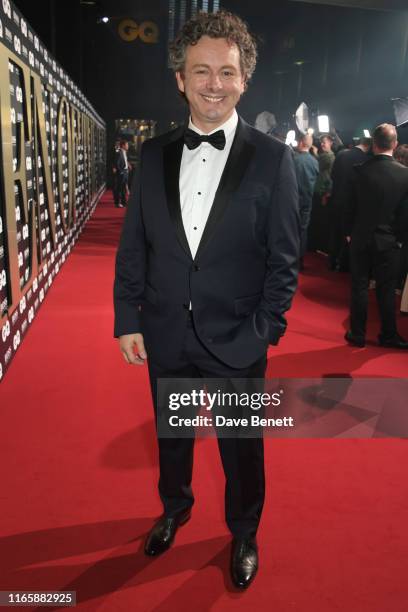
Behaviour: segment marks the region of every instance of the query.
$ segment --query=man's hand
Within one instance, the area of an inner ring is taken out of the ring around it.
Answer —
[[[125,360],[128,364],[137,365],[143,365],[147,357],[146,351],[145,351],[143,335],[139,333],[132,334],[123,335],[119,337],[119,343],[120,349],[123,355]]]
[[[351,241],[351,236],[347,235],[346,237],[345,235],[345,238],[348,244],[349,243],[350,245]]]

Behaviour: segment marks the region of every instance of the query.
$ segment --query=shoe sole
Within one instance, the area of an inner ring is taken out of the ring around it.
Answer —
[[[359,348],[363,348],[367,345],[366,344],[365,342],[361,342],[355,341],[346,337],[344,337],[345,340],[349,345],[354,346]]]

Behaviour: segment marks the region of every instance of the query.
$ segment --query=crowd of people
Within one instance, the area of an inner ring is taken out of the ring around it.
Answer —
[[[351,147],[345,147],[336,131],[321,135],[317,142],[311,133],[301,135],[293,152],[298,185],[301,229],[300,270],[304,271],[304,256],[307,250],[327,254],[329,270],[351,273],[352,283],[350,314],[351,326],[345,337],[349,343],[361,347],[365,346],[365,336],[369,289],[375,287],[381,320],[380,345],[396,348],[408,348],[408,343],[397,332],[395,309],[396,294],[401,294],[400,315],[408,315],[408,144],[398,145],[396,128],[388,123],[376,127],[373,138],[363,137]],[[129,141],[116,140],[112,170],[115,207],[126,207],[135,160],[129,161]]]
[[[313,145],[313,136],[307,133],[301,136],[294,154],[294,161],[298,180],[302,239],[300,267],[303,268],[303,256],[306,249],[327,254],[330,270],[351,271],[351,283],[350,328],[345,337],[349,343],[361,347],[365,346],[368,298],[369,288],[375,286],[381,321],[381,331],[378,338],[380,345],[392,348],[408,349],[408,342],[397,333],[395,294],[402,292],[401,313],[408,314],[408,283],[407,279],[408,255],[408,145],[398,145],[397,130],[392,124],[381,124],[375,130],[372,138],[363,138],[351,148],[345,148],[336,134],[325,134],[320,137],[319,148]]]

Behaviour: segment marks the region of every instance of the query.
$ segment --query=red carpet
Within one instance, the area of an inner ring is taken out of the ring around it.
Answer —
[[[223,478],[214,440],[197,441],[194,480],[196,503],[193,519],[179,532],[175,547],[161,558],[151,561],[141,554],[143,536],[161,510],[157,494],[156,452],[146,369],[136,369],[125,364],[112,337],[112,286],[114,254],[123,215],[105,196],[52,287],[0,388],[2,435],[0,456],[1,484],[0,590],[77,590],[78,610],[143,611],[272,610],[276,612],[406,612],[408,589],[405,571],[408,546],[406,470],[408,447],[404,440],[266,440],[267,498],[259,536],[261,568],[254,585],[245,593],[234,592],[228,577],[229,538],[223,519]],[[289,331],[279,347],[270,349],[269,375],[297,377],[335,375],[404,377],[407,373],[407,355],[375,347],[376,322],[372,309],[371,344],[365,349],[352,349],[343,342],[347,311],[348,276],[324,272],[325,261],[316,256],[309,258],[289,319]],[[408,323],[405,319],[399,331],[408,336]]]

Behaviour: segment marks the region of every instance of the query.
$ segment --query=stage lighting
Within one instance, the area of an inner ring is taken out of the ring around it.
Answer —
[[[103,23],[108,23],[109,21],[109,17],[105,16],[103,16],[101,20],[102,20]]]
[[[306,133],[309,126],[309,113],[308,106],[303,101],[296,110],[295,115],[295,119],[298,130],[303,134]]]
[[[364,129],[363,131],[364,137],[369,138],[371,137],[370,131],[368,129]]]
[[[293,145],[294,142],[296,142],[296,135],[295,130],[289,130],[286,137],[285,144],[289,145]]]
[[[320,133],[328,133],[329,131],[329,117],[326,115],[319,115],[318,118],[318,128]]]
[[[105,24],[109,22],[109,20],[110,20],[108,16],[102,16],[97,19],[97,22],[98,24],[103,23]]]
[[[314,129],[310,127],[310,128],[307,129],[307,134],[312,135],[314,134]]]

